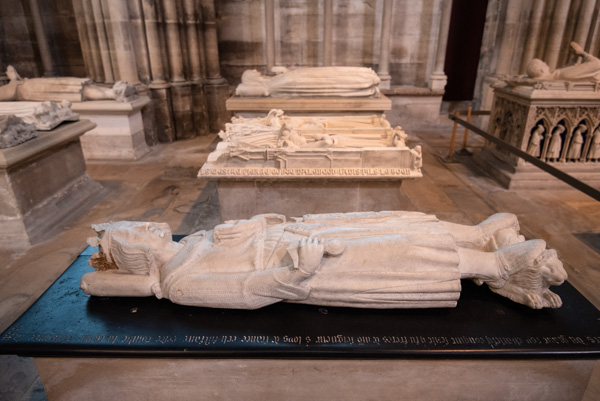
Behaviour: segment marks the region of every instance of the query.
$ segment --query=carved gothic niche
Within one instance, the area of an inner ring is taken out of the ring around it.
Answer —
[[[562,119],[554,126],[552,128],[546,138],[542,152],[541,159],[547,162],[558,162],[561,158],[564,142],[568,132],[570,132],[571,126],[566,119]]]
[[[561,161],[577,162],[581,159],[582,151],[584,146],[586,133],[587,135],[588,127],[586,120],[580,120],[568,134],[563,145],[563,149],[561,155]]]
[[[527,132],[523,142],[526,145],[525,152],[534,157],[540,158],[545,143],[548,136],[548,129],[550,126],[549,122],[545,119],[540,119],[533,125],[531,129]]]
[[[589,121],[598,121],[600,118],[600,107],[583,107],[583,106],[578,108],[578,112],[577,117],[579,119],[586,119]]]
[[[538,120],[545,117],[546,118],[551,118],[552,116],[548,112],[548,108],[542,107],[535,107],[534,120]]]
[[[587,142],[588,147],[583,151],[586,156],[586,161],[596,162],[600,160],[600,124],[597,124],[593,131],[587,131],[591,134],[587,136],[590,138]]]

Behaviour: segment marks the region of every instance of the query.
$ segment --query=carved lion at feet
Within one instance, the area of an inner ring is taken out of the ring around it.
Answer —
[[[555,250],[544,250],[540,256],[529,266],[510,275],[505,285],[500,288],[489,287],[492,291],[510,299],[515,302],[526,305],[534,309],[551,308],[559,308],[562,304],[560,297],[549,290],[549,286],[554,286],[561,285],[567,278],[567,274],[563,267],[562,263],[559,259]]]

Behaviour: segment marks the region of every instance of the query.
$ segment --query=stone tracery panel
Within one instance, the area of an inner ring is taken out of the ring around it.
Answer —
[[[600,158],[600,106],[583,105],[570,101],[568,105],[559,105],[560,99],[554,100],[555,105],[538,105],[532,104],[526,105],[502,94],[497,93],[492,110],[488,132],[510,144],[526,152],[547,162],[594,162]],[[518,158],[494,145],[494,153],[515,166],[524,162]]]

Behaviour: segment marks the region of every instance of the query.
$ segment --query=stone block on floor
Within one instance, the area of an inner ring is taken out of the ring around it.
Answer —
[[[75,211],[84,206],[89,198],[100,191],[102,187],[88,177],[79,140],[80,136],[96,126],[88,120],[63,125],[52,131],[40,133],[38,137],[16,147],[0,150],[0,230],[3,234],[0,238],[0,247],[20,247],[30,245],[40,238],[47,230],[69,218]]]
[[[152,101],[146,96],[141,96],[137,99],[130,102],[104,101],[90,101],[73,103],[72,107],[82,118],[86,118],[97,124],[95,128],[81,137],[81,145],[86,160],[117,160],[132,161],[140,159],[148,153],[149,149],[146,143],[142,113],[142,108]]]

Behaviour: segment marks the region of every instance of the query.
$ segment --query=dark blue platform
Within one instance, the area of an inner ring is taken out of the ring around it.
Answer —
[[[65,272],[0,338],[0,353],[27,356],[49,356],[72,357],[92,356],[121,357],[203,357],[374,358],[429,358],[600,358],[600,312],[568,283],[554,289],[563,299],[563,307],[555,310],[533,310],[514,303],[468,281],[463,281],[463,288],[457,309],[385,310],[323,307],[282,303],[254,311],[213,309],[189,307],[153,298],[116,298],[90,297],[79,289],[80,276],[93,269],[86,264],[94,248],[87,248]]]

